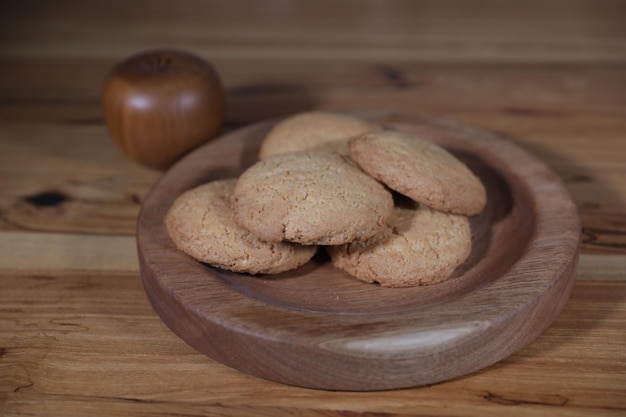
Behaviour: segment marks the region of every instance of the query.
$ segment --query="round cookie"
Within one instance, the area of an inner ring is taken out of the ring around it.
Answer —
[[[448,279],[457,267],[463,263],[470,255],[472,246],[470,225],[467,217],[440,212],[408,200],[403,204],[398,204],[395,209],[396,225],[391,236],[382,241],[368,242],[354,242],[344,245],[326,248],[334,266],[347,272],[360,280],[371,283],[376,282],[385,287],[405,287],[434,284]]]
[[[350,143],[350,154],[362,169],[394,190],[418,202],[440,211],[461,215],[472,216],[481,212],[486,204],[486,191],[480,180],[460,161],[442,147],[403,132],[388,130],[378,132],[368,133],[352,139]]]
[[[297,268],[310,260],[316,252],[316,246],[306,246],[289,243],[272,243],[263,241],[234,222],[232,208],[230,201],[237,179],[226,179],[211,182],[197,187],[184,193],[176,199],[165,217],[165,223],[171,239],[179,249],[198,260],[220,268],[236,272],[273,274]]]
[[[368,132],[380,129],[380,125],[352,116],[329,112],[315,111],[295,115],[283,120],[274,126],[263,140],[259,153],[259,159],[263,160],[275,154],[299,151],[314,150],[329,150],[348,155],[349,151],[348,140],[353,137]]]
[[[262,239],[275,242],[285,240],[308,245],[339,245],[356,239],[365,240],[388,228],[393,216],[393,199],[390,192],[380,183],[360,170],[349,157],[328,151],[309,151],[279,154],[258,162],[240,176],[235,189],[233,201],[236,221]]]

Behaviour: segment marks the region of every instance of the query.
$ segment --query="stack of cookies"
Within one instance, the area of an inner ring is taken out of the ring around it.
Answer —
[[[236,178],[215,181],[188,191],[175,200],[166,217],[165,223],[171,238],[178,248],[198,260],[231,271],[253,274],[274,274],[297,268],[310,260],[321,246],[327,251],[334,266],[363,281],[390,287],[402,287],[432,284],[448,279],[456,268],[468,259],[472,245],[471,234],[468,218],[481,212],[486,204],[486,192],[481,182],[465,165],[444,149],[432,143],[402,132],[384,129],[381,125],[352,116],[323,112],[308,112],[286,119],[275,126],[262,141],[258,162]]]

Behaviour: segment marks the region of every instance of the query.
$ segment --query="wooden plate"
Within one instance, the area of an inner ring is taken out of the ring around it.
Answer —
[[[507,140],[491,133],[450,121],[390,112],[370,112],[361,115],[405,132],[424,133],[460,157],[481,177],[488,189],[489,204],[484,213],[472,219],[474,246],[470,259],[456,271],[454,278],[439,285],[394,290],[360,282],[337,270],[321,255],[300,269],[274,276],[251,276],[226,272],[195,261],[175,248],[163,224],[164,215],[176,197],[186,190],[213,179],[236,176],[255,162],[260,141],[274,122],[265,122],[228,133],[191,153],[168,171],[153,187],[143,204],[138,221],[138,251],[144,287],[158,315],[177,335],[203,354],[248,374],[287,384],[329,390],[382,390],[430,384],[465,375],[501,360],[534,340],[558,315],[569,296],[574,279],[580,243],[580,226],[577,210],[561,181],[547,166]]]

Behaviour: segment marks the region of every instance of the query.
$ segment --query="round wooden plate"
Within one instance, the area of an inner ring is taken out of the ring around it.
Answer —
[[[395,129],[423,134],[451,151],[477,173],[487,187],[489,203],[485,211],[471,220],[474,242],[471,258],[455,272],[454,278],[437,285],[399,289],[384,288],[361,282],[334,268],[322,254],[299,269],[274,276],[253,276],[231,273],[196,262],[173,246],[162,221],[170,205],[182,192],[207,181],[236,176],[256,161],[261,138],[275,122],[265,122],[230,132],[194,151],[169,170],[155,185],[144,202],[138,220],[137,238],[142,280],[149,299],[162,320],[187,343],[212,358],[248,374],[291,385],[332,390],[382,390],[430,384],[465,375],[503,359],[534,340],[553,322],[569,297],[574,278],[580,243],[580,224],[577,210],[559,178],[544,164],[510,142],[494,134],[451,121],[391,112],[372,112],[360,114]]]

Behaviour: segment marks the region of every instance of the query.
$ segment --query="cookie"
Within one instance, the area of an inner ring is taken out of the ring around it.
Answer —
[[[409,197],[418,202],[437,210],[449,213],[470,216],[480,213],[486,205],[486,191],[480,180],[460,161],[442,147],[403,132],[387,130],[365,134],[350,140],[350,155],[363,170],[396,191]]]
[[[296,268],[308,262],[318,249],[313,246],[305,246],[289,243],[272,243],[263,241],[233,221],[233,212],[230,201],[237,179],[226,179],[211,182],[197,187],[184,193],[176,199],[166,215],[165,222],[169,234],[172,240],[179,249],[198,260],[226,270],[254,274],[273,274]]]
[[[264,240],[276,242],[285,240],[307,245],[339,245],[356,239],[365,240],[387,229],[393,215],[393,199],[390,192],[380,183],[360,170],[349,157],[328,151],[308,151],[279,154],[258,162],[240,175],[235,189],[233,201],[236,221]]]
[[[470,225],[467,217],[440,212],[407,199],[403,204],[397,204],[395,210],[395,226],[391,236],[381,241],[369,242],[352,242],[345,245],[325,248],[334,266],[347,272],[360,280],[370,283],[375,282],[385,287],[405,287],[434,284],[448,279],[457,267],[463,263],[470,255],[472,246]]]
[[[364,133],[380,129],[380,125],[355,117],[331,112],[315,111],[296,115],[283,120],[273,127],[263,140],[259,153],[259,159],[263,160],[275,154],[311,150],[331,150],[345,155],[349,154],[348,140],[353,137]]]

